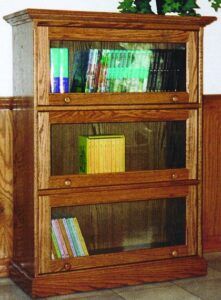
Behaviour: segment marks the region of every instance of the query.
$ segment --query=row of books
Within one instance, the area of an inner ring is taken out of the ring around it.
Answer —
[[[74,52],[73,65],[73,76],[70,92],[77,92],[94,93],[97,92],[145,92],[168,91],[185,91],[186,87],[186,53],[185,49],[155,49],[147,50],[89,49],[87,50],[78,50]],[[68,85],[69,81],[68,74],[68,48],[51,48],[51,92],[68,92]]]
[[[148,50],[135,50],[97,49],[89,49],[91,50],[77,51],[74,55],[74,61],[73,82],[71,92],[86,92],[90,93],[95,92],[146,92],[147,81],[152,51]]]
[[[89,174],[100,173],[125,172],[125,135],[98,135],[96,136],[79,136],[79,149],[80,173]]]
[[[150,91],[154,92],[161,91],[186,91],[186,53],[185,49],[154,49],[153,52],[153,56],[151,60],[150,69],[146,91]]]
[[[60,218],[51,220],[51,226],[52,248],[52,259],[67,258],[81,256],[85,256],[89,255],[84,238],[81,231],[77,218],[73,217],[74,218]]]

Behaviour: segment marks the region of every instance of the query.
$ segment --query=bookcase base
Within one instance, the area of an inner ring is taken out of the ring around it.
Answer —
[[[206,275],[207,271],[207,262],[202,258],[195,256],[196,257],[177,258],[151,262],[146,262],[127,265],[114,266],[110,267],[81,270],[72,272],[63,273],[40,275],[37,277],[31,277],[18,266],[12,263],[10,267],[10,276],[15,283],[25,291],[25,292],[33,297],[43,297],[68,294],[72,293],[90,291],[98,289],[111,288],[129,285],[136,285],[151,282],[158,282],[178,279]]]

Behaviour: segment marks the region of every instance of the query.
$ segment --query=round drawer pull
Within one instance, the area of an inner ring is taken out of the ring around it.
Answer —
[[[176,102],[175,103],[179,101],[179,100],[178,96],[174,95],[173,97],[172,95],[172,102]]]
[[[178,251],[177,250],[173,250],[171,254],[172,254],[173,257],[177,257],[178,255]]]
[[[172,177],[173,180],[176,180],[178,177],[179,176],[175,173],[173,173],[171,177]]]
[[[71,184],[71,180],[67,179],[64,181],[65,186],[70,186]]]
[[[71,269],[71,264],[69,263],[65,263],[64,265],[64,269],[67,271]]]
[[[65,103],[70,103],[71,101],[72,100],[68,97],[65,97],[64,100]]]

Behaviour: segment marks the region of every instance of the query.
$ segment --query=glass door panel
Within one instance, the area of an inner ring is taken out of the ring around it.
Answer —
[[[57,194],[39,197],[39,207],[40,211],[39,218],[39,245],[44,245],[45,252],[39,249],[40,256],[39,267],[40,273],[56,272],[91,268],[157,260],[187,256],[196,254],[196,215],[194,210],[196,203],[197,186],[173,185],[168,187],[138,188],[120,188],[115,187],[82,191],[74,190],[70,193]]]
[[[77,187],[113,185],[151,182],[196,179],[197,143],[196,137],[197,131],[197,110],[191,110],[118,110],[100,111],[67,111],[45,112],[39,113],[39,161],[39,188]],[[41,160],[44,155],[45,160]]]
[[[187,90],[186,83],[186,57],[187,55],[185,43],[134,43],[128,42],[70,41],[56,41],[50,40],[50,93],[126,93],[136,92],[140,93],[153,92],[183,92]]]
[[[108,173],[151,170],[186,168],[186,121],[159,121],[157,122],[140,122],[118,123],[98,123],[76,124],[51,124],[51,175],[83,174]]]
[[[180,197],[176,198],[169,198],[144,201],[121,202],[106,204],[97,204],[62,207],[54,207],[51,211],[52,248],[52,259],[66,258],[70,257],[87,256],[144,249],[165,247],[182,245],[186,245],[186,201],[185,197]]]

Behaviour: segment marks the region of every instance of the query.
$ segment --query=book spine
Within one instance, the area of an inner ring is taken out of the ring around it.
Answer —
[[[61,252],[59,246],[56,236],[53,226],[52,224],[51,231],[52,243],[52,247],[54,247],[56,255],[55,258],[62,258]]]
[[[60,48],[60,93],[68,93],[69,91],[69,76],[68,59],[68,48]]]
[[[149,92],[152,90],[152,81],[154,70],[154,66],[155,54],[155,50],[157,49],[152,49],[151,51],[150,62],[149,71],[147,83],[147,87],[146,91]]]
[[[74,218],[72,218],[70,219],[73,232],[77,245],[78,250],[79,252],[79,256],[84,256],[84,252],[80,241],[78,235],[77,231],[76,230],[74,222]]]
[[[115,150],[116,156],[116,172],[125,172],[125,137],[123,136],[116,138],[116,152]]]
[[[85,240],[82,234],[82,232],[80,228],[79,223],[76,217],[74,217],[73,220],[74,227],[76,231],[77,235],[81,245],[83,252],[84,255],[87,256],[89,255],[88,250],[86,245]]]
[[[72,242],[73,240],[74,247],[76,251],[77,256],[82,256],[81,248],[79,248],[79,246],[76,235],[73,225],[72,218],[67,218],[66,220],[71,236]]]
[[[110,66],[108,74],[109,74],[109,78],[108,76],[109,82],[109,92],[113,92],[114,90],[114,78],[115,66],[116,54],[116,50],[112,49],[114,50],[110,50]]]
[[[63,247],[63,245],[61,239],[61,235],[59,231],[57,226],[56,221],[55,219],[52,219],[52,227],[54,231],[56,238],[56,239],[58,243],[59,249],[61,253],[61,257],[64,258],[65,258],[65,251]]]
[[[86,74],[85,92],[85,93],[89,93],[90,91],[90,77],[92,72],[91,69],[92,71],[93,55],[93,49],[90,49],[89,52],[88,64]]]
[[[59,93],[60,91],[60,49],[58,48],[50,48],[50,92],[53,93]]]
[[[60,217],[60,219],[58,219],[58,221],[61,232],[66,248],[67,249],[68,257],[72,257],[72,251],[69,240],[67,234],[66,230],[63,223],[63,221]]]
[[[58,219],[54,219],[54,220],[56,231],[58,235],[62,249],[63,249],[63,253],[62,258],[66,258],[69,257],[67,248],[64,240],[60,226],[59,221]]]
[[[68,48],[51,48],[50,51],[50,91],[53,93],[67,93],[69,90],[69,84],[68,63]]]
[[[67,219],[65,218],[63,218],[62,221],[64,225],[66,233],[67,233],[67,235],[71,248],[72,252],[72,256],[76,257],[77,255],[77,253],[73,242],[69,228],[67,223]]]
[[[119,92],[120,88],[119,70],[120,60],[120,56],[121,50],[115,50],[116,54],[115,59],[114,69],[114,73],[113,75],[114,79],[113,92]]]

